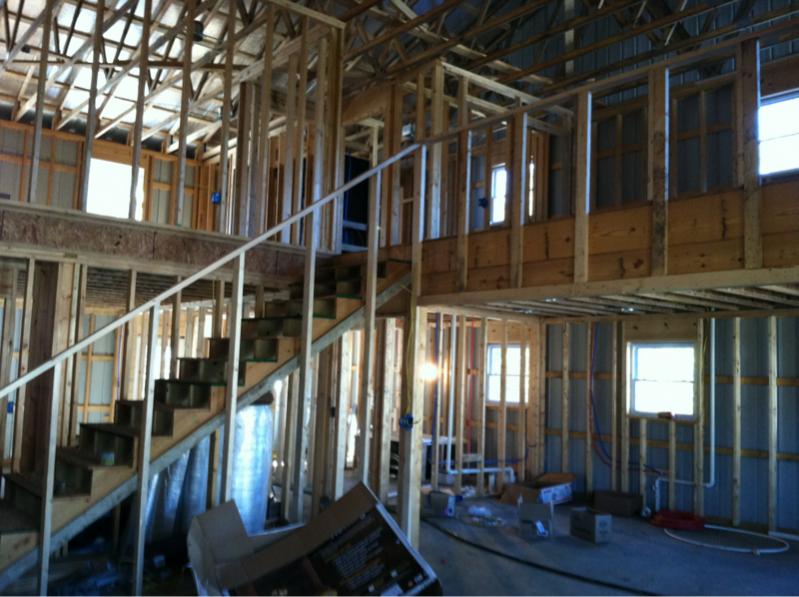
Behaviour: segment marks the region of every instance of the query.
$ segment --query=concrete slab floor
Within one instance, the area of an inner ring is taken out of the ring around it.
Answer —
[[[604,545],[597,545],[569,536],[569,504],[556,507],[555,536],[550,539],[524,540],[518,534],[514,507],[501,504],[498,500],[481,499],[459,504],[459,512],[473,504],[486,505],[507,523],[503,528],[489,528],[474,526],[455,519],[434,519],[435,523],[469,540],[502,552],[557,568],[629,587],[632,591],[674,595],[799,595],[799,543],[793,543],[790,550],[783,554],[759,556],[726,552],[683,544],[667,536],[664,532],[643,520],[614,517],[612,542]],[[445,594],[481,595],[591,595],[624,594],[622,591],[582,582],[543,571],[485,552],[457,541],[423,522],[421,528],[421,552],[439,575]]]

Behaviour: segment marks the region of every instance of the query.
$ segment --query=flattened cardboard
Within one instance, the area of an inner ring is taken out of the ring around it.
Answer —
[[[305,594],[404,594],[413,595],[437,589],[439,583],[432,569],[411,546],[390,514],[366,486],[359,484],[329,508],[304,526],[281,537],[260,549],[253,549],[253,541],[245,541],[248,550],[240,550],[241,557],[227,558],[215,568],[216,587],[234,594],[278,594],[282,595]],[[199,543],[220,543],[211,531],[194,536]],[[217,555],[226,551],[230,545],[215,547]],[[222,520],[222,524],[233,518],[229,513]]]

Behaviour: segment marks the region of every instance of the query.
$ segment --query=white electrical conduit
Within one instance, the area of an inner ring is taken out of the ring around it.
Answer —
[[[710,524],[706,524],[704,528],[710,530],[714,530],[755,537],[772,541],[780,545],[776,547],[740,547],[709,543],[678,535],[668,528],[663,531],[670,537],[676,540],[693,545],[730,552],[760,555],[766,555],[783,553],[789,550],[790,546],[786,541],[773,535],[754,532],[741,529],[727,527]]]
[[[709,481],[702,483],[705,488],[713,488],[716,483],[716,475],[715,471],[716,457],[716,378],[715,370],[716,356],[716,340],[715,336],[716,324],[715,318],[710,318],[710,338],[709,347],[710,351],[709,376],[710,422],[710,462]],[[669,477],[660,475],[655,479],[655,512],[660,511],[660,483],[669,482]],[[702,480],[700,479],[690,480],[674,479],[674,484],[694,486]],[[703,433],[703,429],[699,429],[697,433]],[[697,380],[697,383],[702,383],[702,380]],[[676,466],[676,462],[671,465]],[[698,440],[695,436],[694,441]]]

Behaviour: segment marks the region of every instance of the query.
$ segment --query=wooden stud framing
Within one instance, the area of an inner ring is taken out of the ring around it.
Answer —
[[[105,9],[105,0],[98,0],[97,10],[95,14],[95,28],[93,36],[93,54],[90,80],[89,103],[86,121],[86,134],[83,146],[79,187],[78,208],[82,211],[87,211],[88,191],[88,186],[93,145],[97,119],[96,114],[96,102],[100,56],[102,51],[103,37],[103,20]]]
[[[619,376],[619,361],[621,354],[620,348],[621,324],[616,322],[612,322],[612,337],[611,342],[612,346],[611,363],[611,473],[611,489],[615,491],[619,490],[618,481],[618,429],[619,407],[621,403]]]
[[[669,169],[669,111],[670,107],[669,90],[669,70],[665,67],[659,67],[650,71],[649,82],[648,126],[649,138],[649,150],[647,154],[647,177],[648,197],[652,205],[651,275],[665,275],[668,270],[668,225]]]
[[[778,388],[777,384],[778,370],[778,329],[776,316],[769,316],[768,321],[768,375],[769,379],[768,394],[768,523],[769,531],[777,531],[778,481],[777,459],[778,445]]]
[[[392,420],[395,390],[396,346],[396,320],[392,318],[384,318],[382,322],[383,359],[379,361],[381,380],[380,384],[381,394],[379,395],[380,405],[376,436],[376,472],[373,484],[375,493],[384,503],[388,498],[390,480]]]
[[[195,30],[195,22],[196,0],[185,0],[185,10],[183,48],[183,64],[181,82],[181,98],[179,120],[179,144],[176,183],[176,195],[175,199],[176,213],[175,223],[178,227],[183,225],[185,204],[186,165],[188,146],[188,133],[190,98],[193,92],[192,87],[192,54]]]
[[[180,354],[181,320],[181,312],[182,292],[177,292],[174,297],[171,313],[170,350],[170,374],[173,378],[178,376],[178,366]],[[189,338],[187,333],[184,350],[186,356],[192,356],[189,352]],[[177,284],[182,280],[178,275]],[[161,344],[165,344],[163,338]]]
[[[564,322],[562,333],[562,368],[561,393],[561,416],[562,420],[561,451],[561,468],[562,472],[569,472],[570,468],[570,460],[569,449],[570,439],[569,435],[570,429],[570,355],[571,333],[570,324]]]
[[[146,507],[149,494],[151,448],[152,440],[152,428],[154,404],[156,354],[155,346],[157,341],[160,306],[156,305],[150,311],[147,341],[146,381],[144,395],[144,410],[138,437],[137,472],[137,491],[134,506],[135,525],[134,531],[133,580],[133,595],[142,595],[144,567],[144,550],[146,530]]]
[[[479,370],[477,388],[477,407],[478,411],[477,442],[477,451],[480,456],[479,469],[480,470],[477,481],[477,491],[478,495],[482,495],[486,494],[485,474],[486,420],[486,408],[487,350],[487,322],[484,317],[480,321],[478,340]]]
[[[593,490],[593,389],[593,369],[594,365],[593,358],[593,349],[595,330],[595,324],[589,321],[586,325],[586,372],[585,405],[586,434],[585,441],[585,462],[586,492],[590,494]]]
[[[677,463],[676,440],[676,421],[672,419],[668,422],[669,444],[669,488],[668,499],[669,509],[677,510],[676,501],[676,476]]]
[[[233,285],[228,325],[229,351],[226,372],[225,419],[222,458],[222,475],[221,486],[223,502],[229,501],[232,497],[232,479],[235,425],[237,408],[241,327],[245,263],[245,255],[241,254],[236,260],[234,267]]]
[[[626,342],[625,331],[625,324],[621,321],[618,335],[619,341],[619,354],[618,358],[620,373],[618,377],[620,389],[618,403],[621,408],[619,419],[621,423],[621,446],[620,475],[621,491],[630,492],[630,477],[629,473],[630,463],[630,427],[631,421],[629,415],[629,393],[628,382],[629,350]]]
[[[528,407],[527,395],[528,359],[526,358],[529,335],[529,331],[526,326],[521,326],[519,347],[520,353],[520,365],[519,382],[518,409],[516,413],[516,444],[515,448],[517,464],[516,470],[518,480],[523,482],[526,472],[526,414]]]
[[[466,316],[456,318],[453,314],[452,319],[452,330],[455,330],[456,320],[459,325],[457,341],[457,351],[455,356],[456,378],[455,407],[455,435],[456,439],[455,462],[456,475],[454,488],[456,495],[462,490],[463,477],[462,471],[464,463],[464,443],[466,439],[464,433],[465,406],[467,394],[467,336],[468,330]]]
[[[48,61],[55,0],[46,0],[44,12],[44,21],[42,31],[42,37],[37,79],[37,95],[31,158],[28,182],[28,203],[37,203],[37,189],[42,138],[42,133],[44,114],[45,86],[47,77],[47,65]]]
[[[529,326],[528,335],[528,344],[529,348],[528,359],[529,380],[528,387],[528,403],[526,409],[525,456],[525,475],[533,479],[540,471],[540,457],[539,453],[543,448],[542,444],[543,438],[539,433],[541,409],[540,404],[545,398],[542,385],[543,377],[540,354],[544,348],[542,332],[543,328],[539,321],[535,321]]]
[[[472,131],[468,130],[459,135],[458,142],[458,177],[459,183],[457,199],[457,226],[456,230],[457,242],[456,268],[458,273],[457,286],[459,290],[466,291],[468,279],[468,246],[471,221],[471,191]],[[463,127],[469,125],[469,108],[467,103],[468,91],[468,79],[462,77],[459,82],[458,109],[459,124]]]
[[[427,205],[426,215],[427,229],[426,238],[432,239],[441,237],[441,223],[440,219],[442,203],[442,191],[443,147],[442,143],[434,143],[430,149],[430,196]],[[431,118],[431,135],[437,135],[444,131],[444,69],[440,61],[436,61],[433,66],[432,75],[432,96],[430,108]]]
[[[139,75],[137,85],[137,95],[136,110],[133,133],[133,144],[131,174],[131,184],[129,192],[129,205],[128,216],[131,220],[135,219],[137,207],[137,195],[139,172],[142,150],[142,133],[144,112],[146,108],[145,103],[145,85],[147,77],[142,75],[148,74],[148,64],[150,49],[149,43],[152,9],[152,0],[145,0],[142,27],[141,46],[139,52]],[[94,136],[96,122],[92,122],[91,127],[92,136]]]
[[[528,163],[528,116],[526,112],[513,117],[511,164],[509,171],[511,179],[509,187],[509,205],[507,211],[510,218],[510,276],[511,286],[518,288],[523,284],[524,225],[526,221],[527,212],[526,208]]]
[[[223,79],[223,92],[221,138],[219,174],[219,187],[218,191],[221,195],[221,200],[217,207],[217,231],[225,233],[228,229],[227,213],[229,209],[230,198],[229,189],[229,160],[230,120],[232,116],[232,76],[235,45],[230,42],[225,51],[225,63]],[[232,42],[235,32],[237,5],[235,0],[228,0],[227,7],[227,38]]]
[[[733,445],[732,478],[732,526],[739,526],[741,521],[741,456],[742,444],[741,440],[742,408],[741,373],[741,319],[737,317],[732,320],[733,328],[732,338],[733,342]]]
[[[697,323],[697,331],[695,361],[695,393],[696,415],[694,427],[694,512],[701,517],[704,513],[704,417],[705,407],[704,403],[705,395],[704,389],[705,369],[705,321],[701,318]]]
[[[591,154],[592,102],[592,92],[584,91],[578,95],[577,126],[576,137],[577,141],[576,156],[575,196],[574,245],[574,279],[576,283],[588,282],[589,229],[588,224],[588,216],[590,208]]]
[[[647,440],[648,434],[648,419],[644,417],[639,419],[639,436],[638,440],[639,452],[638,461],[639,485],[639,492],[642,497],[646,498],[647,490],[647,472],[648,450]]]
[[[358,460],[362,482],[369,484],[370,451],[371,443],[371,425],[374,400],[375,337],[376,325],[376,309],[377,275],[379,243],[380,199],[382,192],[381,175],[379,171],[370,189],[368,204],[367,255],[364,304],[364,362],[361,390],[361,398],[363,402],[362,417],[359,426],[361,430],[359,443],[360,451]],[[372,140],[372,167],[377,166],[377,129],[373,127]]]
[[[418,299],[421,292],[422,272],[422,241],[424,233],[424,225],[427,153],[426,145],[422,145],[417,152],[414,167],[414,188],[416,199],[413,204],[412,244],[411,248],[412,260],[411,270],[412,281],[408,322],[406,371],[407,379],[403,396],[401,411],[412,416],[411,429],[400,429],[400,476],[398,486],[399,516],[401,528],[414,546],[419,546],[419,524],[422,456],[421,439],[424,403],[424,383],[419,374],[426,355],[427,336],[426,331],[427,312],[418,306]]]
[[[505,469],[507,458],[506,454],[507,410],[507,363],[508,325],[507,320],[502,320],[501,353],[500,392],[499,414],[497,425],[497,464],[500,469],[497,475],[498,490],[502,490],[506,482]]]
[[[136,339],[134,331],[134,321],[125,325],[124,342],[124,348],[122,356],[121,395],[125,400],[132,400],[135,396],[134,388],[135,372],[135,363],[134,356],[136,352]],[[129,273],[128,295],[126,311],[131,311],[135,306],[137,279],[137,274],[135,270],[131,270]]]
[[[744,200],[744,261],[747,268],[760,268],[763,264],[763,254],[760,219],[761,201],[759,170],[759,153],[758,112],[760,105],[760,47],[758,39],[747,39],[741,43],[738,58],[738,84],[740,89],[738,95],[739,134],[741,141],[739,148],[743,154],[739,159],[739,172],[743,174]]]

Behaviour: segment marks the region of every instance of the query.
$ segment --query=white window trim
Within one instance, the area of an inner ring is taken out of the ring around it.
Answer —
[[[633,383],[634,365],[633,346],[648,345],[662,347],[691,347],[694,351],[693,394],[693,413],[689,415],[672,413],[672,419],[682,421],[695,421],[697,416],[696,357],[696,341],[688,339],[681,340],[677,339],[664,341],[653,339],[635,339],[626,342],[626,396],[627,400],[626,409],[626,416],[632,418],[662,420],[657,413],[646,411],[638,411],[633,408],[635,401],[635,384]]]

